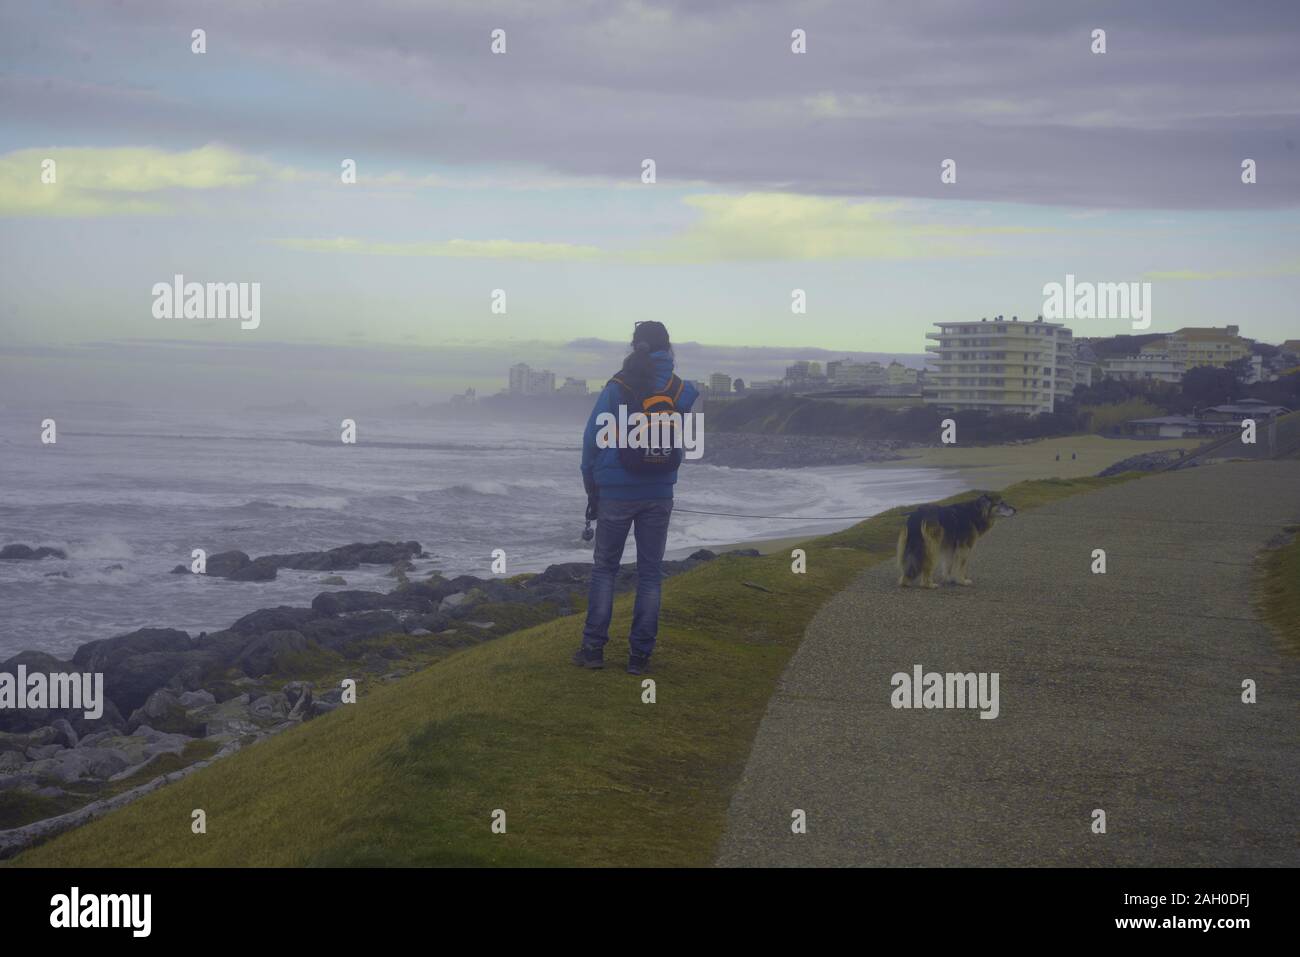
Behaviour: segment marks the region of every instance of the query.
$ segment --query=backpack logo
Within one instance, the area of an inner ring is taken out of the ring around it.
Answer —
[[[646,396],[638,402],[630,387],[617,376],[609,380],[619,385],[633,405],[631,412],[627,403],[619,404],[617,417],[612,413],[598,414],[596,443],[599,448],[618,448],[620,462],[627,471],[637,474],[662,474],[675,471],[685,458],[698,459],[703,455],[703,413],[682,413],[676,406],[684,388],[684,382],[673,374],[663,389]]]

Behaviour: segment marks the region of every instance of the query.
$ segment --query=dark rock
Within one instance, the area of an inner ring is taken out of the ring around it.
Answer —
[[[250,557],[238,549],[210,555],[206,560],[205,573],[212,577],[227,578],[251,563]]]
[[[386,611],[368,611],[308,622],[301,629],[304,636],[330,650],[338,652],[348,657],[355,657],[353,646],[367,638],[386,634],[405,633],[401,621]]]
[[[302,630],[302,626],[320,616],[314,609],[288,606],[278,606],[274,608],[258,610],[237,620],[228,630],[239,634],[252,635],[269,631],[284,630]]]
[[[125,728],[126,720],[116,705],[107,695],[107,684],[104,689],[106,699],[103,703],[103,714],[98,718],[86,718],[83,712],[75,712],[67,719],[83,742],[86,735],[106,730],[110,731]]]
[[[178,697],[179,704],[188,711],[208,706],[216,703],[216,696],[207,690],[182,692]]]
[[[0,709],[0,732],[23,733],[46,726],[59,717],[69,717],[75,712],[59,711],[47,708]],[[70,663],[43,652],[23,651],[0,664],[0,671],[16,677],[19,666],[25,667],[27,674],[39,673],[46,674],[76,672],[76,668]]]
[[[10,544],[0,549],[0,560],[39,560],[49,557],[66,560],[67,556],[63,550],[51,547],[41,547],[33,548],[24,544]]]
[[[363,564],[395,564],[401,561],[422,556],[423,551],[418,542],[395,542],[355,543],[324,551],[269,555],[258,560],[272,562],[276,567],[300,570],[313,570],[330,571],[356,568]]]
[[[439,602],[448,595],[461,589],[438,574],[425,581],[410,582],[399,587],[396,591],[403,595],[415,595],[427,599],[433,603]]]
[[[761,557],[761,553],[758,549],[749,548],[745,549],[737,549],[722,553],[727,556],[748,557]]]
[[[191,646],[191,639],[187,632],[173,629],[153,629],[145,628],[124,635],[90,642],[79,647],[73,656],[73,663],[83,671],[106,672],[128,657],[149,652],[188,651]]]
[[[373,610],[386,607],[387,595],[380,592],[357,590],[329,592],[318,594],[312,601],[312,609],[324,616],[333,616],[345,612]]]
[[[451,624],[451,617],[435,612],[429,614],[421,615],[408,619],[407,624],[408,633],[413,634],[423,631],[430,633],[441,631]]]
[[[128,728],[133,732],[139,731],[143,726],[160,732],[198,736],[204,733],[204,722],[195,719],[190,716],[175,694],[167,690],[159,690],[152,693],[142,706],[132,713],[128,722]]]
[[[19,665],[25,666],[28,673],[39,672],[47,673],[54,672],[65,672],[73,669],[72,662],[66,661],[44,652],[36,651],[22,651],[0,664],[0,672],[15,674]]]
[[[190,574],[190,568],[183,564],[178,564],[171,570],[170,574]]]
[[[186,632],[172,629],[141,629],[130,634],[88,643],[80,647],[73,656],[73,664],[83,672],[103,672],[105,694],[116,707],[115,711],[130,713],[141,706],[153,691],[173,683],[180,689],[194,689],[228,664],[236,650],[213,643],[194,644]],[[81,726],[75,719],[72,724],[80,730]]]
[[[24,753],[16,750],[0,750],[0,776],[13,774],[22,770],[27,763],[27,760]]]
[[[592,564],[574,562],[554,564],[549,566],[542,572],[524,581],[524,589],[532,589],[551,584],[585,585],[589,582]]]
[[[197,649],[213,653],[223,662],[228,665],[233,664],[248,643],[248,636],[231,630],[227,630],[201,635],[195,645]]]
[[[51,722],[51,727],[59,734],[59,743],[65,747],[72,748],[77,746],[79,739],[79,735],[66,718],[59,718]]]
[[[277,575],[276,565],[260,558],[227,575],[228,579],[232,581],[268,581],[276,579]]]
[[[424,589],[400,589],[389,593],[356,590],[320,593],[312,602],[312,608],[323,615],[330,616],[349,612],[385,609],[425,613],[435,610],[435,602]]]
[[[0,732],[0,752],[12,750],[23,752],[29,747],[57,743],[59,739],[59,734],[53,727],[44,726],[24,733],[18,733]]]
[[[311,644],[304,635],[295,630],[279,630],[264,633],[253,639],[240,653],[237,664],[251,678],[279,672],[283,660],[288,656],[308,651]]]
[[[151,694],[175,681],[177,685],[182,684],[181,674],[191,668],[190,685],[196,684],[205,668],[193,669],[195,662],[194,653],[189,651],[157,651],[135,655],[103,668],[105,693],[120,711],[130,714],[142,706]]]
[[[253,716],[264,720],[277,719],[284,719],[288,715],[289,705],[285,694],[277,692],[272,694],[264,695],[252,701],[248,709]]]

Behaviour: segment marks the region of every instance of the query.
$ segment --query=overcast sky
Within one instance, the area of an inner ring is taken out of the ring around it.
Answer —
[[[1152,282],[1154,331],[1231,322],[1266,342],[1300,335],[1300,154],[1300,4],[1173,2],[644,3],[186,2],[0,2],[0,401],[38,394],[151,397],[209,381],[272,400],[347,386],[382,400],[430,401],[469,384],[493,390],[520,359],[568,375],[603,377],[620,350],[585,341],[625,342],[635,319],[661,318],[683,344],[684,374],[767,374],[787,359],[848,351],[921,354],[931,322],[1041,312],[1043,284],[1064,279]],[[180,273],[189,281],[261,283],[261,324],[154,317],[152,287]],[[1127,320],[1077,320],[1079,336],[1132,331]],[[791,314],[791,290],[806,290],[807,314]],[[490,312],[492,290],[506,291],[505,315]],[[1257,183],[1242,184],[1242,160],[1255,160]],[[956,160],[956,183],[940,182],[943,160]],[[340,182],[345,159],[356,161],[357,183]],[[805,31],[807,53],[792,53],[792,30]],[[656,183],[642,183],[643,160],[655,160]],[[192,53],[194,29],[205,30],[206,53]],[[1106,53],[1092,53],[1094,29],[1105,30]],[[505,54],[491,52],[495,29],[505,31]],[[53,159],[57,181],[42,182],[42,163]]]

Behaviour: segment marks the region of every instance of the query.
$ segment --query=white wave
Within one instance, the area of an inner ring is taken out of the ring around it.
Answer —
[[[112,533],[103,533],[84,541],[69,543],[64,549],[72,560],[128,559],[133,558],[135,553],[131,545],[124,539]]]

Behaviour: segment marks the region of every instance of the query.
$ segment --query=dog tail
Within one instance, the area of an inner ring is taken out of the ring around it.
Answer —
[[[912,579],[921,573],[924,563],[926,545],[924,535],[925,518],[922,513],[919,508],[908,515],[904,528],[899,533],[897,558],[902,579]]]

